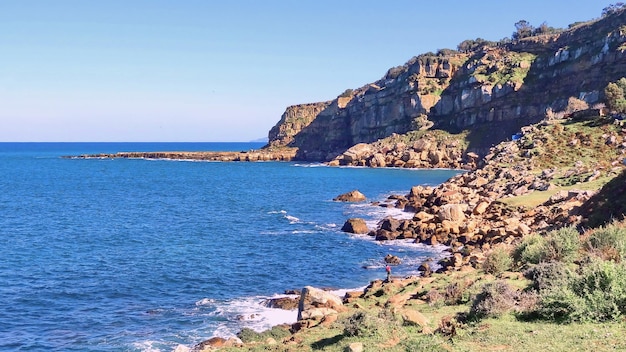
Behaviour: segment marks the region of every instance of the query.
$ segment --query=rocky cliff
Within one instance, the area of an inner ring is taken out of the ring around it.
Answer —
[[[390,69],[381,80],[353,90],[348,90],[339,97],[329,102],[290,106],[269,134],[269,146],[275,147],[286,146],[298,148],[297,159],[308,160],[331,160],[357,143],[370,143],[394,134],[403,134],[415,130],[441,130],[453,133],[466,132],[462,137],[466,143],[463,153],[472,152],[484,155],[490,147],[510,137],[523,126],[540,121],[548,114],[563,114],[571,112],[571,98],[579,99],[590,105],[602,102],[604,86],[626,75],[626,11],[619,11],[601,19],[576,26],[559,34],[531,37],[512,43],[486,47],[470,52],[443,50],[436,54],[423,54],[413,58],[403,65]]]

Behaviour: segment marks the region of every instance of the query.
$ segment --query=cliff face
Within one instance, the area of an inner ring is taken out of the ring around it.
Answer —
[[[346,93],[330,102],[290,106],[279,122],[269,133],[270,146],[287,146],[300,148],[296,158],[306,160],[330,160],[357,143],[369,143],[396,133],[401,134],[414,130],[433,128],[455,133],[468,129],[468,150],[483,154],[489,147],[508,138],[523,126],[537,122],[545,117],[547,111],[566,112],[569,98],[573,97],[591,104],[600,103],[605,85],[626,75],[626,11],[621,11],[595,22],[579,26],[557,35],[527,38],[513,44],[499,47],[486,47],[476,52],[465,53],[449,51],[444,55],[424,54],[412,59],[404,65],[389,70],[381,80]]]

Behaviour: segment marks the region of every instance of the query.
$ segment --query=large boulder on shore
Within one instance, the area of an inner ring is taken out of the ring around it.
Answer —
[[[298,320],[309,319],[314,319],[321,318],[326,315],[333,314],[345,310],[343,303],[341,298],[329,292],[309,286],[305,286],[302,290],[298,308]],[[318,309],[320,308],[329,308],[327,309]],[[319,314],[323,314],[320,318]]]
[[[440,221],[447,220],[456,223],[460,222],[465,220],[466,218],[464,213],[467,208],[467,204],[446,204],[441,206],[437,215]]]
[[[366,197],[361,192],[357,190],[354,190],[347,193],[342,194],[338,196],[333,199],[334,201],[351,202],[361,202],[366,200]]]
[[[356,164],[365,157],[372,153],[372,149],[371,145],[364,143],[360,143],[355,145],[343,153],[341,157],[343,163],[348,165],[352,164]]]
[[[279,297],[277,298],[271,298],[265,301],[264,300],[264,305],[269,308],[272,308],[288,310],[294,310],[298,308],[299,302],[299,297]]]
[[[358,234],[366,234],[370,231],[369,230],[366,223],[364,219],[360,218],[351,218],[346,221],[341,229],[344,232]]]

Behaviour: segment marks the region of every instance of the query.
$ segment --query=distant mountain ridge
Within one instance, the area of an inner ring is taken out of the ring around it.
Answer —
[[[604,86],[626,75],[626,12],[622,9],[597,20],[577,25],[561,33],[528,37],[510,43],[486,46],[470,51],[443,50],[436,54],[429,53],[416,56],[403,65],[392,68],[380,80],[356,89],[349,89],[332,101],[296,105],[288,107],[278,123],[269,131],[267,148],[286,147],[299,148],[295,159],[328,162],[358,143],[371,143],[389,136],[417,130],[439,130],[454,134],[464,131],[465,152],[485,155],[490,147],[509,138],[523,127],[544,119],[547,113],[565,113],[571,98],[579,99],[590,105],[602,102]]]

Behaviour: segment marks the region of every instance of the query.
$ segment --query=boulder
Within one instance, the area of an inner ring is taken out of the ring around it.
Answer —
[[[473,212],[474,215],[479,215],[485,213],[485,212],[490,204],[490,202],[485,200],[481,200],[474,208],[472,212]]]
[[[379,153],[377,153],[376,152],[370,161],[370,166],[375,167],[386,167],[387,165],[387,163],[383,154]]]
[[[343,160],[346,164],[356,163],[372,152],[372,148],[369,144],[363,143],[359,143],[350,148],[342,154]]]
[[[463,204],[446,204],[441,206],[437,214],[440,221],[447,220],[454,222],[460,222],[466,219],[464,212],[467,206]]]
[[[435,216],[424,211],[418,212],[420,213],[415,214],[414,219],[423,222],[428,222],[434,219],[435,217]]]
[[[430,277],[432,273],[432,270],[429,263],[427,262],[423,262],[425,263],[420,264],[419,268],[418,266],[418,271],[422,272],[422,276],[425,277]]]
[[[375,232],[375,240],[379,241],[394,240],[398,237],[399,233],[397,232],[388,231],[383,229],[380,229]]]
[[[343,194],[342,194],[333,199],[334,201],[351,202],[361,202],[366,200],[366,197],[362,193],[357,190],[354,190],[347,193]]]
[[[431,146],[431,142],[426,139],[420,139],[413,144],[413,149],[418,152],[423,152],[421,151],[429,150]]]
[[[299,298],[285,297],[280,297],[276,298],[272,298],[264,301],[265,307],[272,308],[288,310],[294,310],[298,308]]]
[[[354,343],[350,343],[345,350],[347,352],[362,352],[364,351],[364,347],[363,343],[359,342],[352,342]]]
[[[194,345],[193,351],[201,351],[199,352],[214,350],[212,349],[217,349],[225,346],[225,345],[228,340],[225,339],[221,337],[213,337],[200,343],[195,346]]]
[[[398,265],[401,263],[401,262],[400,258],[394,255],[388,254],[387,254],[384,259],[385,263],[389,264]]]
[[[358,218],[349,218],[344,224],[341,229],[341,231],[349,233],[360,234],[366,234],[370,231],[369,230],[366,223],[364,219]]]
[[[322,317],[329,314],[334,314],[345,309],[341,298],[329,292],[309,286],[303,288],[298,307],[298,320],[316,318],[322,313]],[[327,309],[319,309],[321,308],[329,308]],[[313,310],[310,312],[306,311]]]
[[[384,230],[391,231],[397,231],[401,224],[400,220],[398,220],[392,217],[385,217],[380,223],[380,228]]]
[[[405,325],[413,325],[422,327],[422,333],[430,333],[433,331],[428,327],[429,322],[427,318],[417,310],[406,309],[402,311],[402,317]]]
[[[173,352],[190,352],[191,350],[190,348],[184,345],[179,344],[174,350]]]
[[[310,308],[299,313],[298,320],[320,320],[325,317],[331,315],[335,315],[339,313],[335,310],[330,308],[322,307],[320,308]]]

